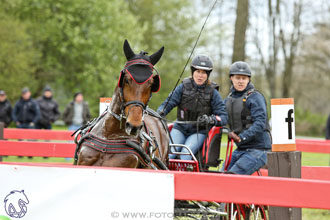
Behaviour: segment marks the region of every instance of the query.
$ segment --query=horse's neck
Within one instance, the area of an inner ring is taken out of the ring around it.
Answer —
[[[106,118],[104,126],[104,134],[103,132],[104,137],[108,138],[109,139],[112,137],[125,136],[126,134],[124,128],[125,123],[125,119],[121,119],[123,120],[121,122],[112,115],[109,112],[109,117]],[[120,92],[118,87],[116,87],[114,95],[113,94],[112,99],[110,109],[112,112],[118,115],[122,114],[121,113],[121,107]],[[120,128],[120,123],[122,123],[122,128]]]

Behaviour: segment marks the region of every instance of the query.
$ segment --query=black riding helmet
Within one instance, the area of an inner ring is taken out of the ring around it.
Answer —
[[[205,70],[208,76],[209,76],[213,69],[213,63],[210,57],[206,55],[200,54],[194,57],[191,63],[191,72],[193,75],[193,72],[197,69],[201,70]]]
[[[245,62],[241,61],[236,61],[238,62],[234,62],[230,67],[229,73],[229,77],[233,75],[245,75],[251,77],[251,70],[249,64]]]

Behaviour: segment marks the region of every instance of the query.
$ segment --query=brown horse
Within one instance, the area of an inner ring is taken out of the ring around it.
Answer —
[[[164,125],[159,118],[151,115],[156,113],[147,108],[147,105],[153,92],[157,92],[160,87],[160,79],[158,74],[153,74],[154,66],[160,59],[164,50],[164,47],[149,57],[146,52],[142,51],[138,54],[134,53],[126,39],[124,45],[124,52],[127,59],[125,67],[121,72],[118,83],[111,101],[111,105],[105,113],[92,123],[80,132],[81,136],[77,148],[76,155],[78,156],[77,163],[79,165],[101,166],[116,167],[166,169],[168,155],[169,137]]]

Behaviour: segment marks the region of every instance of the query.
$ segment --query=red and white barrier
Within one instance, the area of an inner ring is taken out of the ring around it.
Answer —
[[[100,220],[117,219],[145,219],[144,212],[153,219],[151,215],[160,215],[160,213],[164,213],[161,219],[172,219],[173,215],[174,199],[174,175],[170,173],[165,173],[137,172],[134,170],[128,170],[104,169],[100,168],[71,166],[65,167],[49,167],[2,164],[0,166],[1,181],[0,194],[0,216],[21,217],[26,220],[37,220],[80,219],[85,220],[96,219]],[[135,217],[131,217],[135,213],[141,213]]]
[[[41,168],[36,165],[26,164],[17,165],[19,164],[1,163],[0,168],[1,176],[6,177],[5,181],[1,180],[0,195],[0,203],[8,190],[23,190],[17,184],[23,183],[29,178],[27,186],[34,185],[31,181],[36,182],[39,187],[43,187],[37,182],[41,179],[48,179],[60,184],[53,184],[54,191],[57,185],[62,187],[60,178],[64,179],[68,182],[73,181],[70,190],[76,193],[89,189],[86,185],[78,190],[74,186],[80,185],[71,178],[82,175],[84,179],[81,182],[92,183],[98,187],[100,191],[107,190],[109,185],[115,179],[113,178],[107,179],[105,183],[99,176],[94,178],[94,174],[99,173],[112,177],[117,172],[126,174],[131,178],[125,177],[115,178],[118,181],[124,180],[123,184],[124,188],[131,187],[135,188],[135,182],[143,182],[146,188],[141,187],[145,193],[145,197],[138,196],[141,203],[152,198],[156,198],[154,205],[163,197],[159,197],[157,193],[171,187],[169,182],[165,183],[170,185],[163,188],[159,187],[158,181],[151,176],[155,175],[164,174],[174,177],[174,194],[173,198],[177,199],[200,200],[225,202],[248,203],[271,205],[275,206],[300,207],[326,209],[330,209],[330,167],[302,167],[302,179],[247,176],[201,173],[160,171],[121,169],[98,167],[79,167],[68,165],[43,165]],[[0,141],[0,155],[9,155],[63,157],[72,157],[75,147],[74,143],[32,142]],[[322,141],[296,140],[297,149],[310,152],[325,153],[330,153],[329,149],[330,147],[329,141]],[[55,190],[56,193],[51,195],[61,203],[66,197],[55,197],[60,192]],[[147,178],[135,179],[135,176],[140,176],[140,173],[145,173],[152,178]],[[10,189],[10,186],[6,186],[6,192],[2,191],[3,187],[3,183],[17,187]],[[152,187],[156,184],[157,192],[149,191],[148,187]],[[13,173],[22,179],[11,180]],[[55,178],[44,174],[47,173],[56,173]],[[38,139],[45,139],[45,133],[41,133]],[[14,138],[7,134],[5,128],[5,138]],[[0,204],[0,217],[3,212],[1,208],[5,204]],[[136,195],[134,192],[131,197],[126,197],[125,200],[130,199]],[[29,170],[38,171],[33,176]],[[91,182],[88,182],[87,176],[91,177]],[[27,134],[24,138],[31,139]],[[52,187],[47,187],[51,191]],[[6,168],[6,172],[2,171]],[[28,171],[26,175],[24,171]],[[167,217],[171,216],[167,213]],[[45,184],[42,180],[41,183]]]

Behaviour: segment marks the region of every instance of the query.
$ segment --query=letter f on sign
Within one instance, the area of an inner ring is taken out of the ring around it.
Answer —
[[[288,116],[289,117],[285,118],[285,122],[289,123],[288,124],[288,139],[292,139],[292,126],[293,120],[292,116],[293,112],[293,109],[290,109],[288,112]]]

